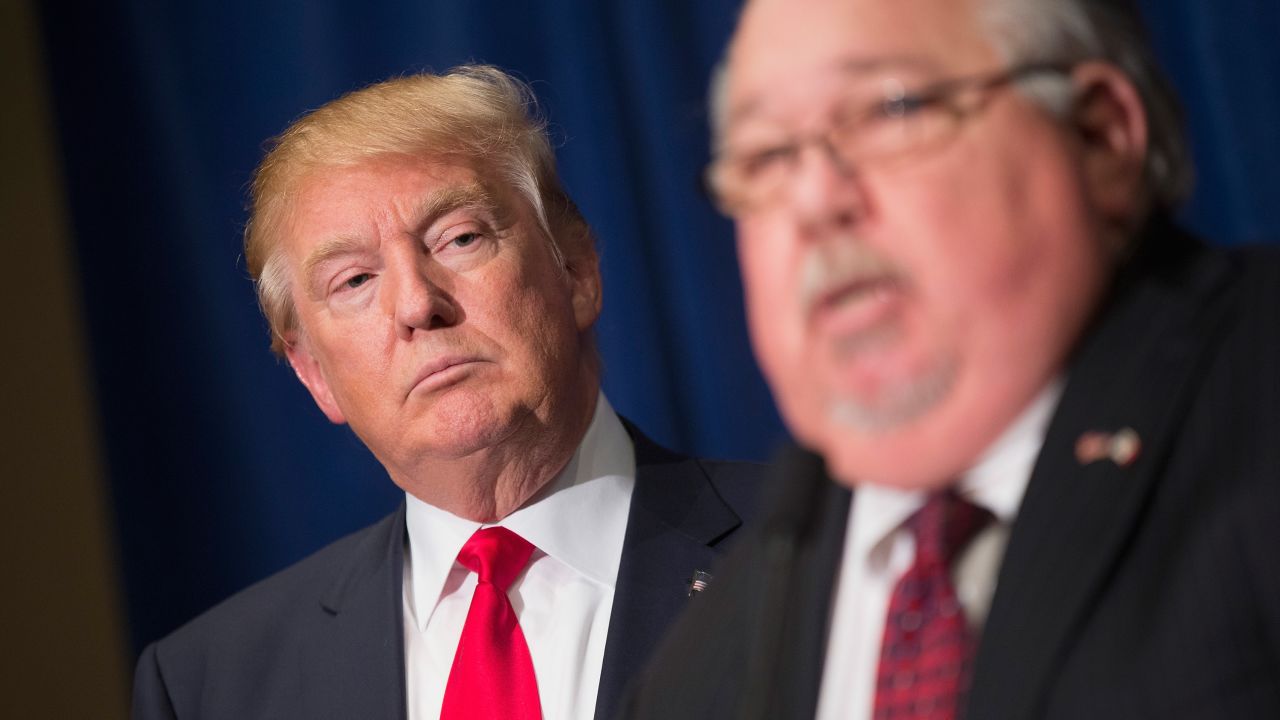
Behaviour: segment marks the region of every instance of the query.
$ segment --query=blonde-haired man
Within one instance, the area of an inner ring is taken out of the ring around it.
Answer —
[[[599,389],[600,364],[590,333],[601,307],[601,281],[591,231],[557,180],[552,151],[528,89],[496,68],[477,66],[389,80],[346,95],[303,117],[277,138],[255,176],[245,252],[273,342],[331,422],[349,424],[407,495],[398,512],[232,598],[143,652],[135,685],[135,717],[586,718],[610,715],[621,688],[689,595],[694,573],[705,569],[743,520],[758,468],[685,458],[658,447],[615,414]]]

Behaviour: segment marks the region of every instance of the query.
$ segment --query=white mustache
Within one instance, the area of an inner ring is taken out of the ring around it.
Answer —
[[[898,268],[855,237],[843,236],[813,244],[801,262],[799,288],[802,307],[806,315],[812,313],[818,304],[831,293],[861,282],[888,279],[901,280],[902,274]]]

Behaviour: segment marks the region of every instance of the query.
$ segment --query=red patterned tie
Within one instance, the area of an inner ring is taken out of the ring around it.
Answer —
[[[522,572],[534,549],[533,545],[504,527],[494,527],[476,531],[459,553],[458,562],[478,574],[478,582],[463,629],[444,695],[440,720],[538,720],[541,716],[540,699],[528,646],[506,592],[511,583]]]
[[[877,680],[874,717],[878,720],[954,720],[960,717],[967,686],[973,651],[976,644],[968,628],[950,576],[950,565],[956,554],[993,518],[989,512],[962,499],[951,489],[932,494],[924,506],[906,522],[916,539],[916,560],[895,586],[887,614]]]

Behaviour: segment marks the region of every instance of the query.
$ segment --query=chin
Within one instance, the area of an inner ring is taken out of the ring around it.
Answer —
[[[950,464],[957,450],[949,434],[941,429],[940,406],[947,393],[943,387],[933,387],[889,405],[858,407],[850,403],[833,403],[828,408],[820,439],[814,446],[821,448],[832,477],[849,487],[861,484],[872,484],[912,490],[941,488],[955,481],[956,470]]]
[[[424,424],[426,441],[440,449],[440,454],[459,458],[482,448],[498,444],[511,432],[515,424],[514,412],[506,412],[490,397],[481,393],[457,392],[438,400],[430,410],[430,416]]]

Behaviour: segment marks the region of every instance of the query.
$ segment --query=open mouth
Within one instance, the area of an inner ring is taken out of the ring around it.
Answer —
[[[877,327],[892,311],[902,296],[903,285],[896,277],[889,275],[878,275],[853,280],[839,285],[821,294],[810,308],[811,321],[819,328],[835,332],[840,335],[854,334]]]

